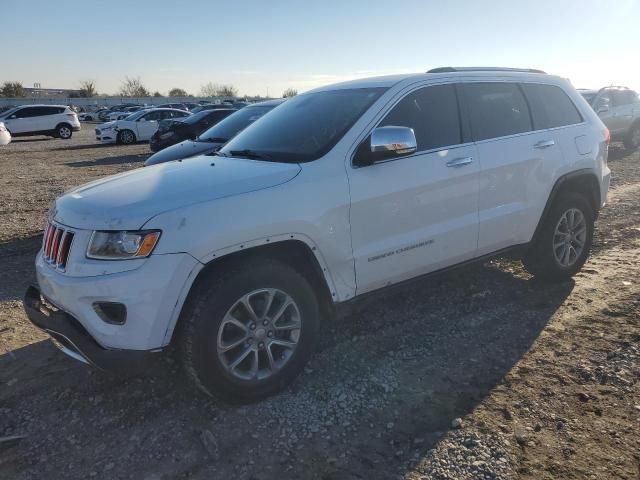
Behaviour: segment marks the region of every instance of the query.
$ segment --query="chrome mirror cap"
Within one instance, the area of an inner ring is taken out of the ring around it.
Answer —
[[[374,129],[371,135],[370,147],[372,153],[383,154],[387,159],[396,155],[407,155],[417,152],[417,143],[413,128],[398,126],[385,126]]]

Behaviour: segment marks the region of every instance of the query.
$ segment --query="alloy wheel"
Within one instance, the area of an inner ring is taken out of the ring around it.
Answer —
[[[559,265],[565,268],[573,266],[580,257],[583,252],[587,239],[587,223],[584,214],[578,208],[571,208],[563,213],[556,226],[553,237],[553,248],[554,256]]]
[[[240,380],[256,382],[270,378],[284,367],[292,357],[299,343],[302,321],[299,307],[290,295],[280,289],[266,288],[247,293],[235,302],[225,315],[220,325],[217,337],[217,354],[227,373]]]

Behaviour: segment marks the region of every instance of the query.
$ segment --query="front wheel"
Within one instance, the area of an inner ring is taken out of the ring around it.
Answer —
[[[626,150],[633,152],[640,148],[640,121],[631,127],[631,128],[624,139],[624,145]]]
[[[545,220],[537,240],[523,259],[523,263],[526,269],[536,277],[552,280],[561,280],[571,277],[581,269],[588,257],[592,243],[594,228],[594,214],[588,201],[582,195],[575,193],[567,193],[561,195],[554,203]]]
[[[72,136],[72,130],[70,126],[66,125],[61,125],[57,127],[56,133],[59,138],[64,139],[70,139]]]
[[[206,393],[232,403],[245,403],[259,400],[280,391],[289,384],[302,369],[311,355],[318,325],[318,303],[313,290],[305,278],[289,266],[277,261],[264,259],[238,265],[199,288],[190,300],[181,319],[180,347],[182,359],[187,373],[198,387]]]
[[[135,134],[130,130],[123,130],[118,133],[117,137],[118,143],[122,144],[127,145],[135,143],[136,139]]]

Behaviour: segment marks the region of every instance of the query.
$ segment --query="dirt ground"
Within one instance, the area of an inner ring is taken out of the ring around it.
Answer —
[[[261,403],[235,408],[210,400],[190,387],[175,360],[168,355],[151,375],[119,379],[93,370],[66,357],[26,320],[20,298],[33,276],[33,261],[40,244],[45,214],[53,198],[72,186],[109,174],[141,166],[149,146],[96,146],[91,124],[69,141],[40,138],[18,139],[0,150],[0,437],[23,436],[13,442],[0,442],[0,479],[156,479],[406,479],[639,479],[640,471],[640,156],[612,147],[610,157],[613,178],[609,204],[599,217],[592,258],[574,280],[560,284],[537,283],[513,260],[501,259],[430,278],[402,291],[380,297],[349,318],[338,321],[327,318],[317,354],[288,391]]]

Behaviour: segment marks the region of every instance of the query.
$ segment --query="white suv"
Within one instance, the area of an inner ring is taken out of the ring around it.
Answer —
[[[607,160],[609,133],[596,114],[568,82],[555,76],[518,70],[440,68],[427,73],[366,79],[325,87],[289,99],[236,136],[216,154],[139,169],[85,185],[58,198],[50,212],[42,249],[36,259],[38,287],[30,287],[25,296],[25,308],[32,322],[52,335],[68,355],[105,368],[130,370],[175,342],[190,376],[202,390],[230,401],[250,401],[272,394],[287,385],[309,359],[318,330],[326,324],[327,316],[372,292],[476,259],[518,249],[529,272],[545,279],[563,279],[578,272],[588,257],[596,216],[606,200],[610,176]]]
[[[9,131],[13,137],[41,135],[46,135],[64,139],[71,139],[73,132],[80,131],[81,127],[77,114],[68,106],[58,105],[29,105],[16,107],[0,114],[0,121],[4,122],[5,126]]]

